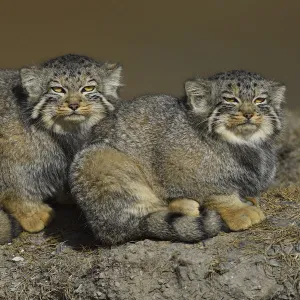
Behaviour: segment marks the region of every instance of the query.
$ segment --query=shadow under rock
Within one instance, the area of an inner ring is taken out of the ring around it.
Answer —
[[[48,236],[55,237],[59,242],[63,243],[72,248],[76,250],[81,250],[84,248],[93,248],[99,245],[97,243],[93,234],[89,228],[86,220],[83,214],[78,207],[74,204],[67,204],[49,203],[55,212],[55,217],[53,221],[49,226],[45,228],[45,235]]]

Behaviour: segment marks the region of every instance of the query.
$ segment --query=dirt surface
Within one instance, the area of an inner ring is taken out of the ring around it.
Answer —
[[[197,244],[187,244],[146,240],[110,248],[104,248],[96,244],[81,213],[74,206],[55,205],[57,216],[52,225],[45,231],[38,234],[23,233],[10,244],[0,246],[0,299],[127,299],[147,300],[154,299],[221,299],[225,300],[238,299],[300,299],[300,120],[291,118],[291,123],[282,143],[278,176],[274,186],[261,197],[261,205],[267,216],[266,221],[244,232],[221,233],[216,237]]]

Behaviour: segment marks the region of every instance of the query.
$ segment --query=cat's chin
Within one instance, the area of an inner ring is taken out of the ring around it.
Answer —
[[[229,129],[225,126],[221,126],[216,129],[216,133],[225,141],[234,144],[252,144],[261,142],[267,139],[268,138],[266,132],[254,124],[245,124],[237,126],[233,129]]]
[[[245,124],[240,124],[235,127],[231,129],[233,133],[237,134],[235,135],[240,135],[246,137],[247,137],[253,134],[258,131],[258,126],[256,124],[250,123],[243,123]]]
[[[63,121],[66,122],[76,123],[80,123],[86,120],[86,117],[83,115],[76,114],[73,114],[63,117]]]
[[[47,128],[52,131],[59,134],[63,134],[76,132],[81,129],[82,125],[86,123],[87,119],[85,116],[76,114],[72,114],[72,115],[65,116],[55,119],[56,120],[50,119],[52,120],[45,123],[46,127]]]

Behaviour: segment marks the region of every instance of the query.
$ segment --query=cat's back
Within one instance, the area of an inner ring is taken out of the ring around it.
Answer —
[[[18,70],[1,69],[0,72],[0,103],[3,103],[7,101],[7,97],[12,98],[14,97],[14,89],[19,86],[20,86],[21,82],[19,72]]]
[[[168,95],[146,95],[134,99],[130,101],[124,101],[116,112],[116,124],[121,127],[122,126],[131,130],[138,129],[145,129],[151,126],[152,132],[157,126],[162,127],[169,121],[173,119],[180,111],[178,99]]]
[[[9,119],[14,119],[17,115],[17,101],[15,94],[20,87],[21,83],[19,73],[17,70],[0,70],[0,115],[1,117],[0,124],[5,122]]]
[[[182,113],[178,99],[167,95],[145,95],[129,101],[123,101],[115,112],[104,120],[94,128],[93,135],[93,140],[94,142],[106,140],[114,144],[119,144],[126,143],[127,145],[144,142],[142,143],[152,142],[160,136],[162,136],[173,121],[175,117]]]
[[[131,111],[134,113],[140,112],[141,114],[148,113],[163,114],[164,117],[166,117],[166,113],[169,114],[175,112],[178,108],[178,103],[179,99],[169,95],[161,94],[155,95],[145,95],[137,97],[130,101],[123,102],[119,107],[124,110],[119,110],[123,115],[124,111]]]
[[[12,86],[16,85],[20,83],[20,77],[19,72],[18,70],[10,69],[0,69],[0,92],[2,92],[2,88],[5,88],[7,85]]]
[[[22,104],[22,94],[21,81],[19,71],[15,70],[0,70],[0,132],[2,137],[8,137],[16,134],[21,135],[25,134],[23,121],[21,115],[20,109]],[[19,93],[20,97],[16,97]]]

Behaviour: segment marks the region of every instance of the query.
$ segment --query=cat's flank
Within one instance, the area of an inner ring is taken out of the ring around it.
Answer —
[[[2,225],[0,229],[0,242],[6,242],[12,235],[7,233],[11,217],[15,218],[26,231],[35,232],[42,230],[51,220],[53,216],[53,210],[43,201],[49,197],[54,196],[62,191],[66,183],[68,168],[74,154],[80,147],[86,138],[91,127],[105,117],[114,107],[118,98],[118,90],[120,86],[121,68],[118,64],[101,63],[85,56],[69,54],[52,59],[38,66],[28,68],[24,68],[19,71],[5,70],[0,71],[0,206],[9,216],[0,211],[0,221]]]
[[[93,139],[88,147],[83,150],[77,155],[71,168],[71,178],[72,192],[85,215],[96,237],[104,244],[115,244],[145,238],[194,242],[217,234],[221,226],[221,217],[231,230],[243,230],[265,219],[264,214],[251,197],[256,197],[268,187],[274,176],[276,167],[276,157],[274,139],[281,129],[281,104],[284,99],[285,87],[275,82],[265,79],[257,74],[244,71],[232,71],[215,75],[207,79],[188,80],[185,85],[187,97],[183,101],[166,95],[140,97],[131,102],[123,103],[113,116],[105,119],[93,132]],[[204,211],[198,216],[198,207],[192,199],[204,207]],[[251,206],[243,200],[249,200],[255,204]]]

